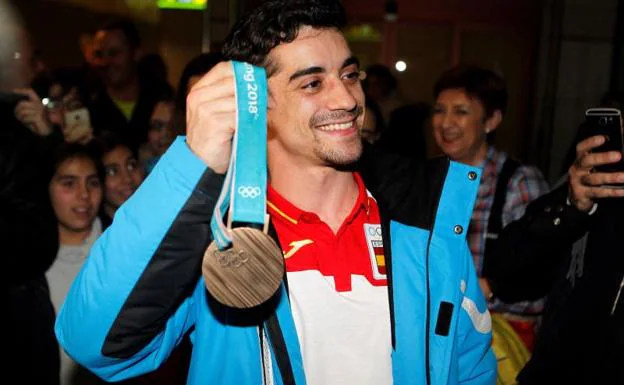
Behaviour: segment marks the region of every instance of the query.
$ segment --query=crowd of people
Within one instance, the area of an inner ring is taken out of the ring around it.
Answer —
[[[342,33],[347,18],[339,2],[319,0],[269,0],[240,19],[233,27],[221,53],[204,53],[188,62],[175,88],[168,84],[165,62],[157,55],[141,55],[141,37],[132,22],[117,19],[98,28],[85,46],[85,63],[76,68],[48,69],[39,59],[22,24],[0,20],[0,33],[15,37],[9,61],[0,61],[0,90],[6,95],[0,107],[0,238],[5,246],[6,266],[3,293],[7,298],[10,369],[24,383],[75,385],[112,381],[133,384],[534,384],[624,384],[624,262],[617,244],[624,189],[602,187],[610,183],[624,183],[624,173],[597,172],[599,165],[622,162],[622,153],[594,152],[607,138],[582,131],[569,171],[551,190],[540,171],[495,148],[495,133],[505,116],[508,98],[505,79],[490,69],[464,64],[444,71],[434,84],[432,105],[405,101],[392,71],[380,64],[361,70]],[[268,210],[271,235],[284,251],[284,282],[270,300],[254,309],[233,309],[217,303],[206,290],[200,277],[203,252],[212,239],[210,221],[229,163],[237,106],[231,59],[266,68],[268,80]],[[426,130],[430,129],[442,155],[427,159]]]

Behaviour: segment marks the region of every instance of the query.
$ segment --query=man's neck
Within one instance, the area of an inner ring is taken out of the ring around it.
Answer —
[[[113,99],[124,101],[136,101],[138,98],[140,88],[139,85],[138,78],[134,76],[132,80],[123,85],[111,86],[110,85],[106,87],[107,94]]]
[[[313,212],[336,233],[352,209],[358,197],[358,185],[350,171],[340,171],[330,167],[316,166],[302,167],[291,162],[279,162],[275,159],[269,159],[269,165],[270,183],[273,189],[293,205],[304,211]]]

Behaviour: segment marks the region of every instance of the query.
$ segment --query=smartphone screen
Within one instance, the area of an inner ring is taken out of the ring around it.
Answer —
[[[64,118],[65,120],[65,125],[68,129],[74,126],[84,127],[82,128],[88,128],[91,126],[90,119],[89,111],[85,108],[81,108],[74,110],[65,112]]]
[[[585,112],[586,122],[586,128],[588,136],[599,135],[604,135],[607,139],[604,144],[594,149],[592,152],[605,152],[616,151],[622,153],[624,148],[624,144],[622,132],[622,122],[621,113],[618,109],[610,108],[590,108]],[[619,162],[601,166],[595,167],[596,171],[601,172],[619,172],[624,171],[624,160],[620,160]],[[624,187],[624,185],[615,185],[611,187]]]

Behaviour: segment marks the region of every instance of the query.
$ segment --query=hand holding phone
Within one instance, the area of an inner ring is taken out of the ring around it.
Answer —
[[[12,96],[6,96],[10,99],[19,100],[16,105],[14,111],[15,117],[37,135],[46,136],[52,133],[53,129],[47,117],[45,108],[41,100],[33,89],[17,89],[13,91]]]
[[[88,110],[84,108],[77,109],[65,112],[64,117],[65,123],[63,133],[66,141],[71,143],[75,142],[82,143],[87,142],[92,136],[92,129],[90,121],[90,116]]]
[[[598,199],[603,198],[613,198],[624,197],[624,188],[613,188],[624,183],[624,172],[597,172],[595,168],[602,165],[616,163],[621,160],[622,154],[615,152],[595,152],[596,149],[604,145],[606,140],[604,135],[593,135],[579,142],[576,147],[576,159],[569,169],[568,174],[568,182],[569,192],[568,196],[569,202],[575,206],[578,210],[585,212],[589,212],[594,206]]]
[[[618,152],[622,155],[624,148],[624,143],[622,131],[622,119],[620,110],[612,108],[590,108],[585,112],[587,136],[601,135],[605,137],[605,142],[591,151],[592,153],[613,152]],[[624,159],[621,158],[619,161],[594,167],[594,172],[600,172],[611,173],[624,171]],[[624,185],[612,185],[612,187],[624,187]]]

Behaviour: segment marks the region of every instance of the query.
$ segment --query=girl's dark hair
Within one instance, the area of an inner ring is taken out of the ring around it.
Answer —
[[[97,150],[92,144],[84,145],[76,143],[68,143],[64,142],[54,149],[52,156],[51,169],[49,174],[51,178],[57,171],[61,164],[70,159],[87,159],[92,161],[95,166],[98,178],[102,184],[104,183],[105,173],[104,167],[101,161],[101,159]]]
[[[296,39],[299,29],[305,26],[317,28],[333,28],[342,29],[346,24],[346,16],[343,8],[338,0],[268,0],[238,20],[232,29],[224,44],[223,52],[226,59],[242,61],[266,68],[268,77],[277,71],[276,64],[268,62],[268,53],[279,44],[291,42]]]
[[[118,135],[113,132],[108,130],[104,130],[93,139],[90,143],[95,152],[98,156],[100,160],[107,154],[119,147],[125,147],[132,152],[133,156],[137,157],[136,153],[133,149],[131,145],[121,139]]]

